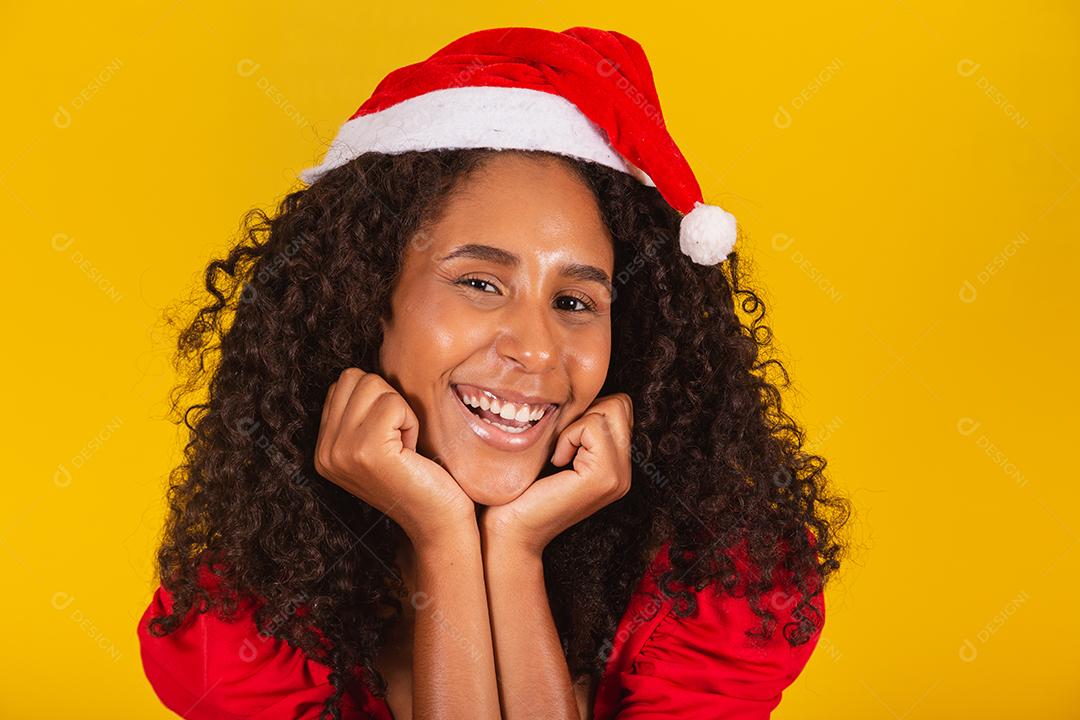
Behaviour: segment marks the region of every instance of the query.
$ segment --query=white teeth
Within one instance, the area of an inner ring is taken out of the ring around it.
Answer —
[[[497,398],[489,398],[485,393],[478,396],[462,393],[458,395],[466,405],[488,411],[505,419],[521,422],[536,422],[543,418],[547,407],[534,408],[526,404],[518,404],[502,401]],[[492,423],[504,428],[509,427],[496,423]]]
[[[485,418],[481,418],[482,421],[495,426],[507,432],[514,434],[518,434],[524,432],[530,428],[526,427],[512,427],[499,423],[490,421]]]

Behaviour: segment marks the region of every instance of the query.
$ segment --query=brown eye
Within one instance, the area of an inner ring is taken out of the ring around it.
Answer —
[[[460,279],[455,283],[459,285],[464,285],[484,293],[493,294],[499,294],[495,285],[489,281],[482,278],[469,276]],[[571,294],[559,296],[558,300],[567,299],[580,303],[582,308],[559,308],[573,314],[577,314],[587,312],[595,312],[597,307],[595,302],[591,301],[588,297]],[[495,287],[495,293],[491,293],[476,285]]]
[[[473,277],[466,277],[458,280],[456,284],[463,285],[467,285],[471,288],[479,290],[482,292],[487,292],[473,285],[468,285],[470,283],[479,283],[493,287],[496,287],[490,282],[481,278]]]
[[[576,313],[585,312],[592,312],[596,310],[596,304],[586,297],[582,297],[575,295],[562,295],[559,299],[565,298],[579,302],[584,308],[576,310],[572,310],[570,311]]]

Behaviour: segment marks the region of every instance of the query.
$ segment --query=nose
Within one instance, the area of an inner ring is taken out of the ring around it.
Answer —
[[[534,374],[540,374],[552,368],[557,363],[559,338],[556,331],[551,324],[554,320],[551,316],[550,308],[527,306],[523,303],[519,303],[509,308],[505,315],[504,329],[497,338],[495,346],[499,356],[517,363],[524,371]]]

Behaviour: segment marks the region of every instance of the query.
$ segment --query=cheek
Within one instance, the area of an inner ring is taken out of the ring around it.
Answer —
[[[441,397],[447,378],[460,361],[462,341],[457,329],[449,324],[453,320],[442,316],[435,305],[420,310],[415,306],[403,305],[393,325],[384,336],[383,348],[380,354],[384,378],[401,393],[421,421],[421,445],[430,451],[432,424],[439,413],[443,401]]]
[[[469,346],[475,336],[480,334],[481,330],[463,321],[462,313],[454,313],[447,303],[434,302],[430,299],[421,297],[402,304],[394,325],[384,338],[384,354],[397,372],[417,377],[442,374],[454,366],[460,359],[463,349]]]
[[[610,332],[596,333],[596,337],[582,337],[569,344],[565,351],[565,356],[575,398],[575,408],[583,412],[592,402],[600,391],[606,380],[609,368],[611,347]]]
[[[428,365],[439,372],[447,372],[460,363],[479,342],[484,333],[484,328],[468,321],[465,313],[455,312],[452,305],[444,302],[415,309],[415,315],[419,326],[414,358],[423,358]]]

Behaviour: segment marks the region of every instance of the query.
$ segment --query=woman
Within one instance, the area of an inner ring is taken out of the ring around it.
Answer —
[[[621,140],[613,123],[582,146],[509,139],[510,118],[461,89],[492,88],[491,55],[564,63],[553,86],[603,120],[585,86],[598,81],[622,128],[647,118],[624,79],[656,100],[641,48],[623,35],[579,27],[563,32],[505,28],[472,33],[419,64],[392,72],[354,118],[398,139],[373,151],[347,122],[309,188],[288,194],[275,215],[249,214],[246,240],[208,268],[205,285],[213,298],[180,334],[179,357],[191,371],[173,406],[208,380],[208,398],[183,412],[192,437],[169,491],[170,513],[158,560],[162,583],[139,625],[144,667],[162,702],[185,717],[428,717],[434,714],[483,718],[766,717],[809,658],[824,624],[823,586],[843,551],[834,534],[847,515],[846,501],[827,494],[822,459],[802,450],[803,432],[784,412],[761,351],[770,340],[759,298],[743,285],[734,251],[687,231],[688,201],[701,208],[661,122]],[[397,117],[379,115],[439,92],[441,117],[464,111],[450,134],[484,125],[501,136],[415,138]],[[541,105],[510,108],[519,117],[551,117],[562,110],[547,97],[512,93]],[[597,137],[631,160],[619,167],[597,149]],[[446,73],[447,59],[470,72]]]

